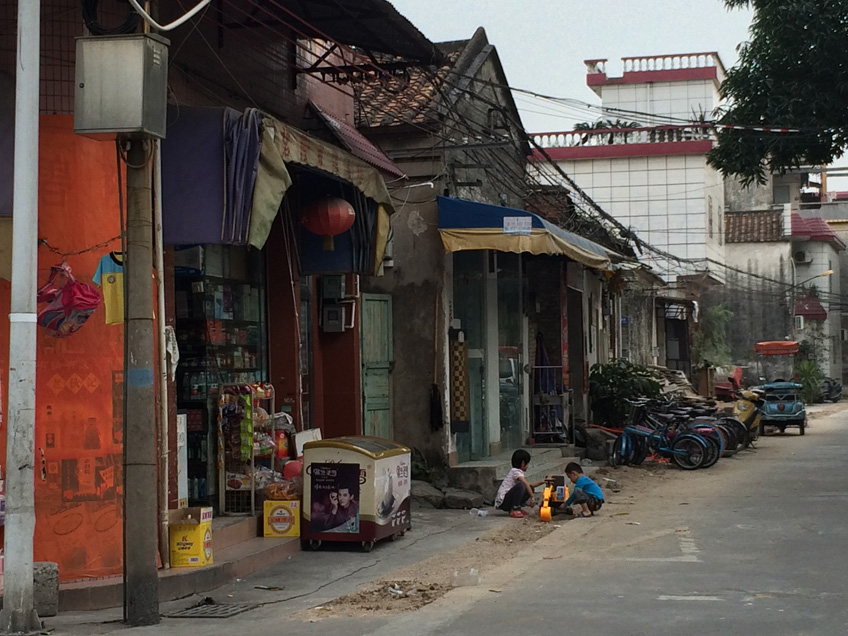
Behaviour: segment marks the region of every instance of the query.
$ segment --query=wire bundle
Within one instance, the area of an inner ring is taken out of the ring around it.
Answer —
[[[104,27],[98,20],[97,10],[98,8],[98,0],[82,0],[82,15],[85,25],[91,34],[99,36],[130,34],[136,32],[141,21],[141,17],[136,11],[131,8],[124,22],[116,27]]]

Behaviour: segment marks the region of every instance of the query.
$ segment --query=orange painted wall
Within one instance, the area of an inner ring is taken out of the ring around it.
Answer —
[[[122,326],[107,326],[102,306],[77,333],[66,339],[52,339],[39,328],[37,371],[36,447],[44,451],[47,477],[43,480],[36,469],[36,512],[35,559],[58,562],[61,581],[120,574],[122,557],[121,436],[122,369],[123,363]],[[119,236],[119,205],[114,144],[98,142],[74,135],[72,116],[42,115],[40,132],[39,237],[63,252],[81,250]],[[3,423],[0,432],[0,455],[5,474],[6,421],[5,410],[7,400],[9,284],[0,279],[0,373],[3,379]],[[120,250],[119,239],[105,247],[66,259],[79,280],[90,283],[100,258],[110,250]],[[62,260],[43,246],[39,248],[39,285],[46,280],[51,266]],[[37,450],[36,467],[42,465]]]

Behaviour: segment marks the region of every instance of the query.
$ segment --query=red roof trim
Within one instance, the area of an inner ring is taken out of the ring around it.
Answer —
[[[811,241],[829,242],[838,249],[842,250],[846,249],[846,245],[837,235],[824,219],[817,217],[802,217],[796,213],[791,213],[791,236],[796,237],[807,238]]]
[[[799,316],[812,320],[823,321],[827,319],[827,313],[818,298],[812,294],[796,299],[795,306],[794,315]]]
[[[544,149],[553,160],[593,159],[598,158],[618,158],[644,156],[677,155],[700,155],[708,153],[713,148],[713,142],[709,140],[702,140],[698,141],[654,143],[642,144],[619,144],[595,146],[553,147]],[[544,159],[536,150],[531,157],[531,160],[539,161]]]
[[[717,66],[701,67],[652,71],[637,71],[625,72],[622,77],[609,78],[605,73],[587,73],[587,86],[596,86],[622,84],[636,84],[656,82],[668,82],[698,80],[718,80]]]

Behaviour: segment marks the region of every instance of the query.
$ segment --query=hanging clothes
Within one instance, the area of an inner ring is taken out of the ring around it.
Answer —
[[[106,325],[124,324],[124,310],[123,253],[112,251],[101,258],[93,278],[93,283],[101,288],[106,314]]]

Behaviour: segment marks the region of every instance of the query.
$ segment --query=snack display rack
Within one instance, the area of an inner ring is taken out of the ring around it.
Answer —
[[[269,383],[222,384],[220,390],[217,439],[218,443],[219,509],[223,515],[254,515],[261,511],[266,487],[275,480],[274,461],[276,447],[274,427],[275,397],[274,387]]]

